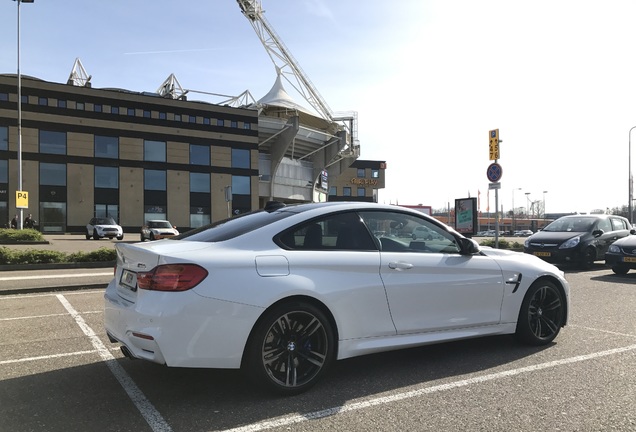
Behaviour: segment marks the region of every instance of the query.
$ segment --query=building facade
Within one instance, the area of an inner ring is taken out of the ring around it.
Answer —
[[[18,158],[22,157],[22,191],[28,192],[28,207],[22,212],[32,214],[42,232],[82,232],[92,216],[112,216],[128,232],[137,232],[147,219],[167,219],[182,229],[192,228],[257,208],[259,183],[258,110],[166,98],[154,93],[140,93],[117,89],[100,89],[48,82],[23,76],[21,80],[21,151],[19,156],[17,117],[18,117],[17,75],[0,75],[0,222],[7,223],[15,214],[19,177]]]
[[[362,160],[358,159],[353,162],[340,176],[333,180],[329,179],[329,188],[328,201],[353,201],[378,202],[378,190],[385,188],[385,179],[386,161]]]

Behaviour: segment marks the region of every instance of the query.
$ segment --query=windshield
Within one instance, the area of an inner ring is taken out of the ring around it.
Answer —
[[[151,228],[172,228],[172,227],[168,221],[149,221],[148,226]]]
[[[96,221],[96,225],[116,225],[116,222],[111,218],[98,218]]]
[[[569,218],[564,218],[558,219],[546,226],[542,231],[551,232],[589,232],[597,219],[590,217],[576,217],[572,218],[568,217]]]

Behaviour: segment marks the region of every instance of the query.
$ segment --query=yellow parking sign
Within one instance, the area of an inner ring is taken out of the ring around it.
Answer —
[[[16,191],[16,208],[28,208],[28,192],[26,191]]]

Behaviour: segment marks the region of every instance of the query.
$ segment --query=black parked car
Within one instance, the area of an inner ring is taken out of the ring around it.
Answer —
[[[605,261],[606,265],[611,267],[612,271],[617,274],[626,274],[631,269],[636,269],[636,236],[630,235],[631,236],[624,237],[611,244],[605,256]]]
[[[557,264],[576,264],[586,269],[590,269],[594,262],[605,258],[605,254],[612,243],[621,238],[628,236],[632,230],[631,225],[625,217],[611,215],[600,214],[596,215],[570,215],[559,218],[548,225],[542,230],[529,237],[524,244],[524,252],[535,255],[549,262]]]

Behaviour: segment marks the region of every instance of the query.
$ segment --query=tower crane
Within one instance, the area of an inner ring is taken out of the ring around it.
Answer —
[[[341,156],[359,157],[359,150],[357,116],[357,112],[337,113],[332,112],[327,103],[312,83],[310,79],[302,69],[264,16],[260,0],[236,0],[243,14],[251,24],[273,63],[278,74],[284,78],[311,106],[321,117],[333,123],[339,123],[344,127],[349,137],[348,147],[341,151]]]

